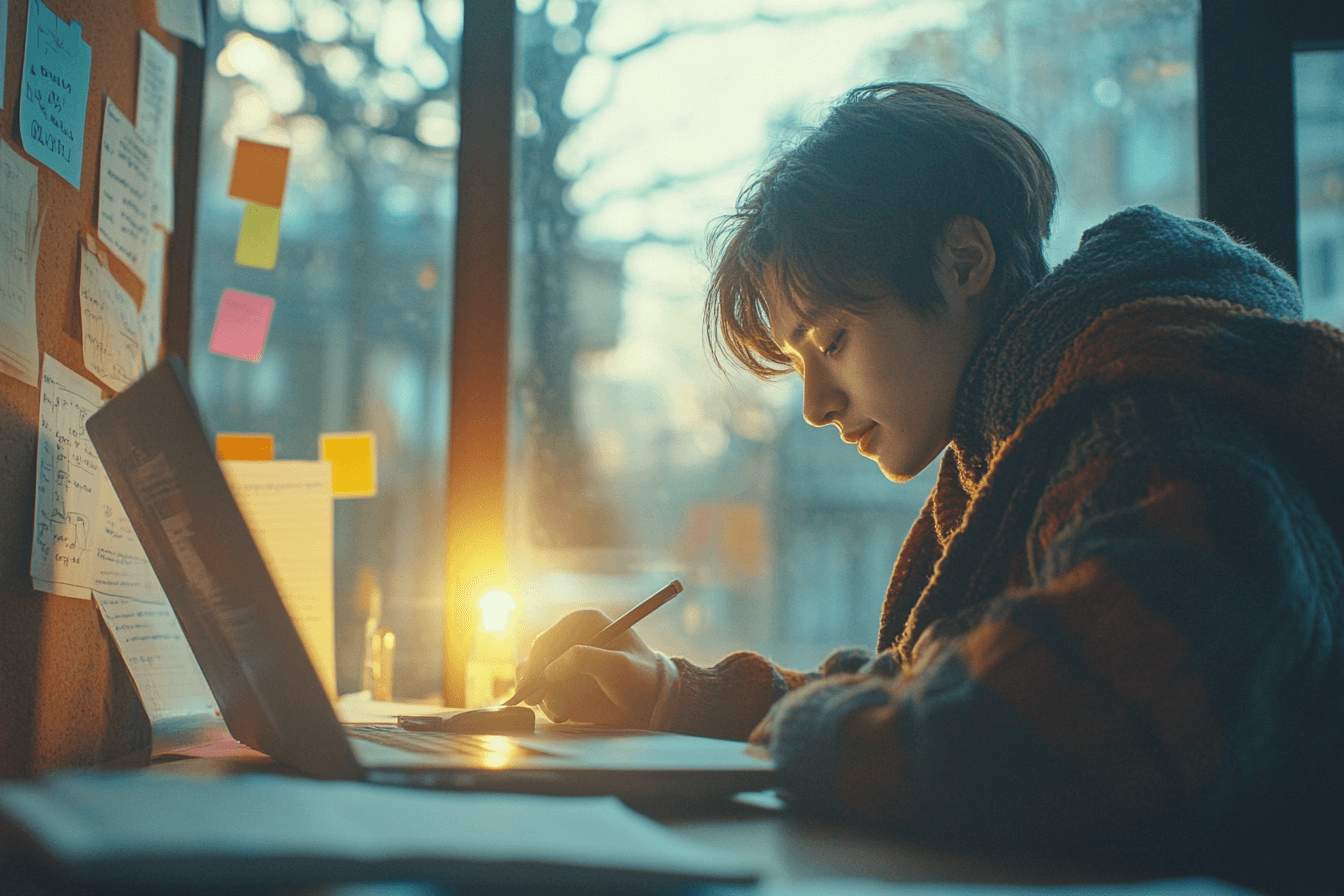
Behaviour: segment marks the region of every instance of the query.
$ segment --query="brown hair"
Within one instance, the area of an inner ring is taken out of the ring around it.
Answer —
[[[704,318],[711,354],[720,363],[725,352],[755,375],[772,378],[791,369],[772,336],[765,302],[766,282],[773,279],[802,320],[815,321],[828,311],[845,310],[861,314],[892,295],[923,318],[938,313],[944,303],[933,277],[934,252],[945,225],[956,216],[972,216],[986,225],[998,259],[989,291],[996,301],[1014,301],[1049,272],[1043,252],[1058,189],[1054,173],[1042,146],[1021,128],[955,90],[926,84],[890,82],[853,89],[833,106],[824,122],[776,160],[740,193],[736,212],[719,220],[711,231],[708,247],[714,266]]]

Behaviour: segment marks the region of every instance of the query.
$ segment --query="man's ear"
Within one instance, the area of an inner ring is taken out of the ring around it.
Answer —
[[[978,219],[968,216],[960,216],[949,221],[945,226],[935,254],[934,267],[935,282],[950,307],[964,307],[969,299],[978,296],[987,289],[995,269],[996,259],[994,246],[986,227]]]

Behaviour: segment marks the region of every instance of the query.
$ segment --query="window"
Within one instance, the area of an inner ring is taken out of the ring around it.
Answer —
[[[462,9],[460,0],[221,0],[212,6],[207,55],[191,374],[203,412],[214,430],[274,433],[277,459],[315,459],[324,432],[371,431],[378,455],[378,496],[336,501],[336,574],[337,688],[343,694],[361,687],[365,610],[374,588],[381,594],[381,626],[396,635],[394,689],[417,697],[438,692],[442,674],[444,502],[448,391],[448,345],[458,126],[456,96]],[[272,271],[234,265],[243,201],[226,196],[235,143],[241,137],[291,148],[277,264]],[[218,302],[225,287],[274,298],[275,309],[264,353],[258,364],[210,353],[208,347]]]
[[[1293,65],[1296,123],[1300,280],[1307,317],[1323,319],[1337,326],[1344,325],[1344,282],[1339,261],[1344,255],[1344,110],[1344,50],[1314,50],[1294,53]]]

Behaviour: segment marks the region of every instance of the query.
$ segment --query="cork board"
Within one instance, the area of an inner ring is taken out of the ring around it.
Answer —
[[[129,675],[93,601],[35,592],[30,572],[35,493],[39,389],[0,373],[0,777],[26,777],[52,768],[144,762],[149,754],[150,727]],[[109,98],[134,122],[136,113],[140,30],[148,32],[179,59],[174,159],[175,229],[169,238],[164,286],[164,350],[188,356],[195,200],[201,113],[203,50],[159,28],[154,0],[43,0],[62,21],[78,20],[92,53],[79,190],[54,171],[38,163],[38,196],[45,217],[38,256],[36,305],[39,350],[96,383],[84,363],[78,287],[81,243],[97,244],[97,203],[104,97]],[[18,124],[29,0],[0,0],[8,5],[3,108],[0,112],[0,136],[26,160]],[[144,284],[107,250],[103,251],[108,268],[139,304],[143,300]]]

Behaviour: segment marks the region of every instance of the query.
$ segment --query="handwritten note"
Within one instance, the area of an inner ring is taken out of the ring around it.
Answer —
[[[0,371],[34,387],[38,385],[39,356],[36,315],[36,274],[40,233],[38,194],[38,174],[36,166],[21,157],[7,142],[0,140]]]
[[[271,298],[227,288],[222,295],[208,349],[214,353],[259,363],[263,353],[275,302]]]
[[[143,281],[148,280],[148,259],[153,199],[151,180],[154,161],[151,147],[109,98],[106,102],[101,148],[98,221],[98,237]]]
[[[156,0],[156,4],[159,24],[164,30],[190,41],[198,46],[204,46],[204,23],[200,0]]]
[[[331,464],[321,461],[223,461],[221,465],[246,522],[253,535],[285,605],[330,697],[335,700],[334,595],[334,517]]]
[[[174,199],[173,170],[174,130],[176,109],[177,57],[146,32],[141,31],[136,116],[136,129],[144,138],[153,153],[151,222],[169,232],[173,231],[173,207]]]
[[[55,171],[77,189],[80,185],[91,61],[90,47],[82,40],[80,22],[64,23],[39,0],[29,0],[27,29],[19,116],[23,148],[32,156]]]
[[[82,259],[80,290],[84,359],[85,367],[115,391],[122,391],[143,374],[143,364],[139,316],[134,300],[116,281],[112,275],[87,248],[81,247]]]
[[[146,367],[153,367],[159,360],[162,342],[163,312],[163,297],[166,251],[166,233],[156,228],[151,231],[148,270],[145,291],[138,315],[141,339],[141,351]]]
[[[203,743],[221,734],[222,725],[216,703],[155,574],[106,474],[102,478],[93,595],[132,677],[151,724],[152,755]]]
[[[7,40],[0,42],[0,109],[4,109],[4,91],[7,48]],[[0,4],[0,34],[8,35],[8,3]]]
[[[84,428],[85,421],[101,404],[101,390],[47,354],[42,363],[33,544],[30,570],[36,590],[89,599],[94,580],[96,528],[98,524],[102,467]]]

